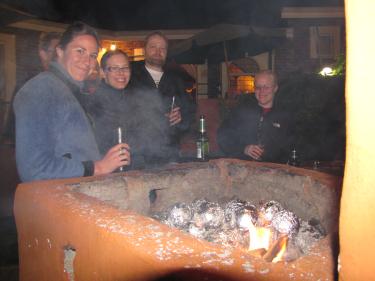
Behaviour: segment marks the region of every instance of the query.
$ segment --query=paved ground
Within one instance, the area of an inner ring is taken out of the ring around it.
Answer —
[[[18,281],[18,265],[11,265],[7,266],[1,266],[0,269],[0,281]]]

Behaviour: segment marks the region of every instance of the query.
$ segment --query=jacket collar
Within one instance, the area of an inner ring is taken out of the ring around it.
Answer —
[[[100,84],[100,88],[101,87],[106,90],[117,94],[122,94],[124,91],[124,89],[121,90],[117,89],[106,83],[104,79],[102,79]]]
[[[58,63],[54,61],[55,62],[51,62],[49,67],[52,72],[57,71],[61,73],[68,81],[76,86],[81,90],[82,90],[84,86],[84,82],[82,81],[78,81],[74,80],[66,70]]]

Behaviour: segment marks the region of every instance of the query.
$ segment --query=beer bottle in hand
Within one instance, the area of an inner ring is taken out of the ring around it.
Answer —
[[[199,127],[198,136],[196,142],[196,149],[197,154],[196,155],[198,160],[204,161],[208,160],[209,148],[209,141],[206,132],[206,128],[205,119],[204,115],[201,115],[199,121]]]

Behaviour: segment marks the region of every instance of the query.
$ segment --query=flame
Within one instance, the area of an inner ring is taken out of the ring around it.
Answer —
[[[249,251],[263,248],[266,250],[270,249],[269,248],[271,236],[271,229],[263,227],[252,227],[254,228],[249,228],[250,240],[249,247]]]
[[[286,251],[288,238],[286,236],[282,238],[280,239],[282,239],[281,244],[281,248],[275,257],[272,261],[274,263],[281,261],[282,261],[282,258],[285,252]]]
[[[271,228],[263,227],[256,227],[252,222],[250,216],[244,216],[240,224],[244,227],[249,228],[249,251],[252,251],[260,249],[265,249],[267,258],[270,256],[273,257],[272,262],[277,263],[275,262],[281,261],[284,254],[286,250],[288,238],[286,235],[281,237],[271,245],[272,241],[273,233]],[[277,252],[274,253],[275,249]]]

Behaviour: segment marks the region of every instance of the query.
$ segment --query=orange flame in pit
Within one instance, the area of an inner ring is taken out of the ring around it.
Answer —
[[[263,227],[256,227],[251,224],[254,227],[249,227],[249,232],[250,238],[249,247],[249,251],[263,248],[268,251],[270,244],[271,238],[272,232],[271,234],[271,229]]]
[[[275,263],[281,261],[287,247],[288,237],[286,236],[282,236],[276,241],[272,241],[273,237],[273,232],[271,228],[265,227],[256,227],[252,222],[250,215],[245,214],[241,219],[240,224],[243,228],[248,228],[249,232],[249,246],[248,250],[252,251],[260,249],[265,249],[266,253],[262,257],[272,258],[272,262]]]
[[[273,258],[272,262],[275,263],[283,260],[282,259],[282,258],[285,252],[286,252],[287,244],[288,239],[284,239],[281,244],[281,248],[275,257],[276,258]]]

